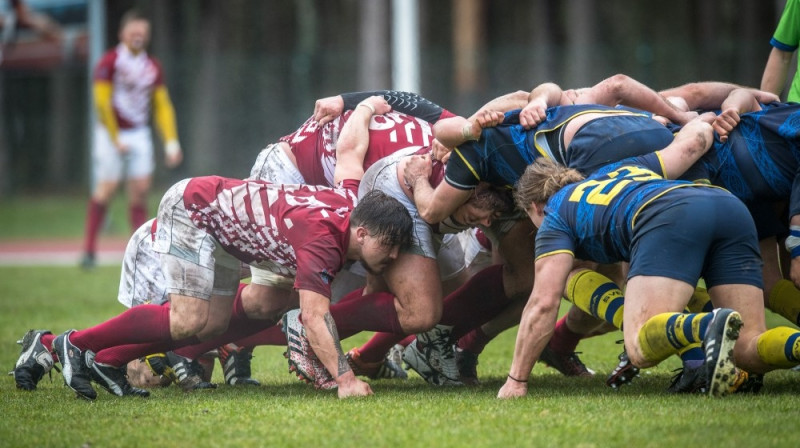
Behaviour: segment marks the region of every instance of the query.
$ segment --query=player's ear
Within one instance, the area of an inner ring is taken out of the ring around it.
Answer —
[[[363,244],[364,242],[365,237],[369,235],[366,228],[362,226],[358,226],[356,229],[356,237],[359,244]]]

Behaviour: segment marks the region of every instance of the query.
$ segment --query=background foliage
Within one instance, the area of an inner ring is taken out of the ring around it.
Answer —
[[[152,53],[162,61],[176,110],[181,140],[186,152],[186,162],[175,172],[158,171],[157,182],[166,186],[184,177],[213,174],[244,178],[260,148],[297,128],[312,112],[314,99],[343,92],[391,87],[391,0],[107,0],[107,46],[115,45],[119,18],[128,8],[137,8],[153,20]],[[491,98],[516,89],[528,90],[542,81],[554,81],[569,88],[587,86],[615,73],[626,73],[658,89],[698,80],[723,80],[757,87],[770,49],[769,42],[785,1],[727,0],[636,2],[628,0],[437,0],[419,1],[421,94],[464,116]],[[47,70],[0,69],[0,195],[87,189],[88,181],[87,66],[78,52],[61,67]],[[81,33],[80,0],[73,1],[78,7],[62,13],[68,28]]]

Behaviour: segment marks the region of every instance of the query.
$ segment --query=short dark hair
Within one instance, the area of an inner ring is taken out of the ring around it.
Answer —
[[[406,247],[410,244],[413,222],[408,210],[396,199],[379,190],[372,190],[361,198],[350,215],[350,228],[361,226],[367,229],[370,235],[381,238],[384,245]]]
[[[506,187],[496,186],[482,181],[473,191],[473,193],[466,204],[471,204],[479,209],[502,213],[507,213],[514,210],[515,204],[512,190]]]
[[[133,9],[128,11],[121,17],[119,28],[120,32],[128,23],[135,21],[144,21],[149,23],[149,19],[140,13],[138,10]]]

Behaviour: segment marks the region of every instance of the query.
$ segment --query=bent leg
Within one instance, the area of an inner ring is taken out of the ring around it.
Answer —
[[[438,266],[435,259],[408,253],[401,253],[399,257],[390,265],[384,273],[384,278],[390,291],[395,295],[395,303],[398,319],[403,329],[407,334],[423,332],[429,330],[440,321],[442,313],[442,299],[441,284]]]
[[[660,315],[667,314],[677,314],[683,311],[694,289],[693,285],[678,280],[662,277],[640,275],[630,278],[627,283],[623,316],[623,332],[626,350],[632,363],[639,367],[649,367],[655,365],[664,354],[655,355],[646,348],[642,346],[640,334],[646,323]],[[652,342],[663,347],[670,343],[665,331],[663,334],[652,334],[648,335]],[[682,347],[674,347],[674,354]]]

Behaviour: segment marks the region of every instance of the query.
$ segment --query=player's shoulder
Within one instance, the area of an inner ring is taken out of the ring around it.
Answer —
[[[162,65],[160,60],[159,59],[148,52],[147,57],[150,63],[154,66],[160,71],[162,70]]]
[[[117,47],[113,47],[115,48],[110,49],[103,54],[95,66],[95,71],[97,75],[102,75],[110,73],[114,69],[115,63],[118,58],[119,54]]]

